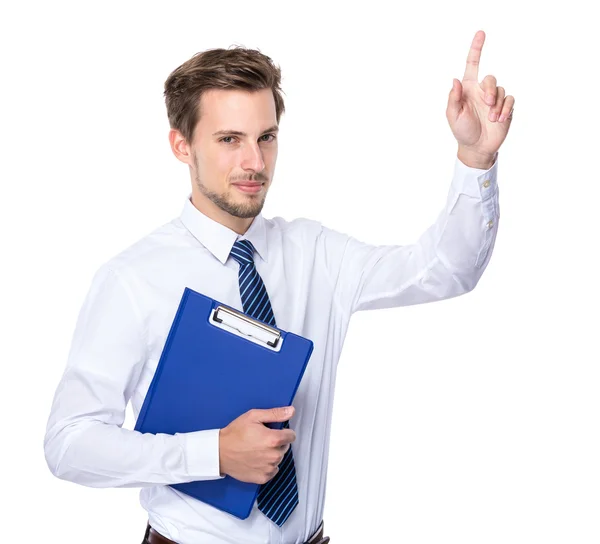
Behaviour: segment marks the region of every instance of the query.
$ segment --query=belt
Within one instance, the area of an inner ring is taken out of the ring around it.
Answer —
[[[143,544],[176,544],[175,542],[165,537],[153,529],[148,522],[146,532]],[[331,541],[329,537],[323,537],[324,529],[324,523],[322,521],[318,529],[309,539],[305,544],[327,544]]]

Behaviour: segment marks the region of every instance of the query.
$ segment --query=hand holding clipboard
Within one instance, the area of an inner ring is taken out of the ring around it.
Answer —
[[[291,429],[269,429],[263,424],[270,422],[284,422],[291,418],[295,410],[293,407],[281,407],[265,410],[253,409],[240,416],[220,432],[220,461],[221,473],[241,481],[262,484],[267,483],[277,474],[279,466],[291,444],[296,438],[296,433]]]

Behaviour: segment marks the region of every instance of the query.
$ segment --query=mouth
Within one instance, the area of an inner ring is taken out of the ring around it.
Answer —
[[[264,184],[259,182],[241,182],[239,183],[235,183],[233,184],[236,188],[242,192],[251,194],[260,192]]]

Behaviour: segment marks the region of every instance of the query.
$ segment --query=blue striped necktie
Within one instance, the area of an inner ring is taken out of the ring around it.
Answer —
[[[234,244],[230,255],[240,264],[239,273],[239,286],[243,307],[246,314],[276,328],[276,323],[265,285],[255,266],[254,259],[254,247],[249,240],[238,240]],[[291,444],[279,465],[279,471],[270,481],[260,487],[257,499],[258,508],[270,519],[279,526],[283,525],[298,504],[298,493],[295,468]],[[289,428],[289,422],[285,421],[282,428]]]

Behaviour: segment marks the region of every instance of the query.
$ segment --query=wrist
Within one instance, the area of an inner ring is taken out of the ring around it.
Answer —
[[[459,145],[457,155],[459,160],[469,167],[487,170],[494,164],[494,160],[497,154],[495,153],[491,155],[482,153]]]

